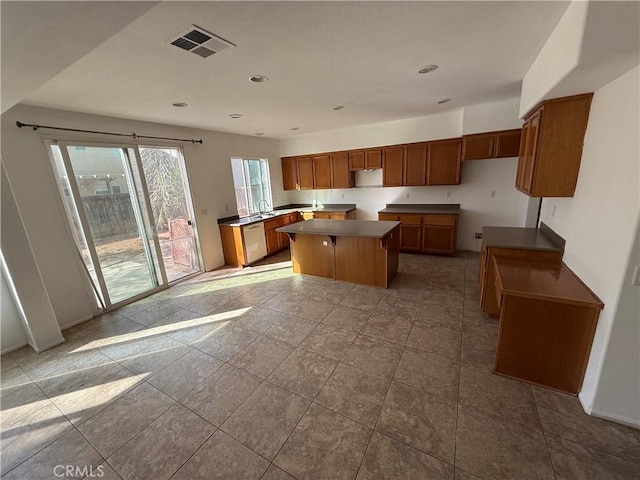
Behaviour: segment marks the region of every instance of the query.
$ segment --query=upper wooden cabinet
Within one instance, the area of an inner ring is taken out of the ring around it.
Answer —
[[[438,141],[429,143],[429,151],[428,155],[426,185],[454,185],[460,183],[462,139],[457,139]]]
[[[382,150],[383,180],[383,186],[403,186],[403,176],[404,147],[390,147]]]
[[[383,168],[383,150],[379,148],[377,149],[370,149],[365,151],[365,169],[378,169]]]
[[[349,152],[344,152],[330,155],[331,167],[331,188],[350,188],[355,185],[355,173],[350,170]]]
[[[284,190],[293,190],[298,189],[298,178],[297,161],[295,157],[282,157],[282,163],[283,185]]]
[[[521,140],[521,129],[517,129],[513,130],[496,132],[495,136],[494,155],[495,158],[518,157]]]
[[[356,170],[361,170],[365,169],[365,152],[361,150],[359,151],[353,151],[348,153],[349,157],[350,169],[355,171]]]
[[[332,187],[331,182],[331,161],[329,155],[322,155],[320,156],[314,156],[313,159],[314,181],[314,185],[315,189],[328,189]]]
[[[425,142],[421,144],[408,145],[405,152],[404,173],[404,185],[411,186],[417,186],[426,185],[426,170],[428,146]]]
[[[521,129],[483,133],[463,136],[463,149],[462,160],[468,160],[511,157],[517,157],[519,153],[521,133]]]
[[[314,163],[312,157],[308,156],[309,157],[297,157],[298,179],[298,188],[302,190],[314,188]]]
[[[592,93],[543,101],[526,116],[522,131],[518,170],[516,178],[516,188],[531,197],[570,197],[574,195],[578,177],[584,139],[589,115]]]

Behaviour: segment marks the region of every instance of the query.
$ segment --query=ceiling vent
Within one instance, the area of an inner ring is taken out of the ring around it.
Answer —
[[[230,47],[234,47],[235,45],[199,27],[193,25],[183,32],[176,38],[172,38],[169,43],[179,48],[197,55],[203,58],[206,58],[212,55]]]

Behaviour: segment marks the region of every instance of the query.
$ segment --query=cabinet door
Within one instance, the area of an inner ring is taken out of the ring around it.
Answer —
[[[536,157],[542,112],[540,109],[530,117],[527,122],[527,130],[524,148],[521,149],[521,155],[519,159],[517,182],[516,186],[522,191],[528,194],[532,192]]]
[[[331,161],[329,155],[324,155],[320,156],[314,156],[313,159],[314,181],[314,185],[315,189],[327,189],[331,188]]]
[[[419,145],[406,146],[406,150],[404,166],[404,185],[415,186],[426,185],[426,171],[427,153],[428,149],[427,144],[421,144]]]
[[[350,169],[354,171],[357,170],[363,170],[365,167],[365,151],[353,151],[349,153]]]
[[[485,159],[492,158],[494,153],[494,148],[495,138],[493,134],[479,134],[475,135],[463,136],[463,151],[462,160],[468,160]]]
[[[427,185],[455,185],[460,183],[461,150],[462,142],[460,138],[455,140],[449,140],[433,142],[429,143],[429,150],[427,166]]]
[[[313,218],[318,219],[330,219],[330,215],[332,215],[328,212],[314,212],[314,214]]]
[[[516,129],[497,133],[495,137],[493,157],[497,158],[514,157],[519,157],[521,134],[521,129]]]
[[[400,227],[400,250],[416,251],[420,251],[422,249],[421,238],[422,225],[406,225],[402,224]]]
[[[313,161],[312,157],[297,157],[298,176],[298,180],[299,188],[303,190],[309,190],[314,188],[314,182]]]
[[[298,182],[297,163],[295,157],[283,157],[282,162],[283,186],[284,190],[294,190],[298,189]]]
[[[274,229],[265,230],[267,249],[267,253],[270,254],[275,252],[279,250],[280,246],[279,233]]]
[[[278,233],[279,247],[281,249],[283,249],[289,246],[289,238],[287,234],[282,232],[276,232]]]
[[[381,221],[398,221],[400,217],[396,214],[383,213],[379,213],[378,216],[378,220]]]
[[[383,168],[382,151],[381,149],[374,149],[365,151],[365,169],[378,169]]]
[[[450,254],[454,252],[455,248],[455,226],[429,225],[424,225],[422,233],[422,250],[426,252],[439,253],[446,253]]]
[[[402,186],[403,182],[403,159],[404,147],[393,147],[389,148],[383,149],[383,186]]]
[[[330,156],[331,162],[331,172],[332,178],[331,184],[332,188],[350,188],[353,186],[354,174],[350,169],[349,164],[349,154],[345,152],[346,153],[334,154]]]
[[[329,216],[330,219],[340,220],[344,220],[347,218],[347,214],[345,213],[330,213]]]

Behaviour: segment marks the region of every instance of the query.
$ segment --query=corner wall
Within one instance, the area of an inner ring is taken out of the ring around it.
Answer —
[[[544,198],[540,219],[566,239],[564,261],[606,304],[600,316],[580,398],[586,411],[640,427],[640,389],[638,391],[640,338],[637,333],[639,320],[638,311],[621,306],[621,294],[630,288],[625,285],[632,280],[627,277],[628,264],[633,261],[632,250],[640,209],[640,101],[638,87],[640,80],[640,67],[637,67],[596,91],[593,98],[576,192],[573,198]],[[639,286],[634,286],[636,299]]]
[[[70,133],[43,129],[36,132],[29,128],[18,129],[15,121],[72,128],[179,138],[203,138],[203,145],[187,143],[182,144],[192,193],[197,231],[199,235],[205,271],[212,270],[224,264],[217,219],[237,214],[230,160],[232,156],[269,158],[274,199],[276,205],[288,203],[290,195],[282,190],[282,176],[276,140],[202,130],[28,106],[19,104],[2,115],[2,157],[33,252],[58,321],[62,329],[92,317],[94,306],[84,272],[71,235],[52,169],[42,141],[43,135],[59,138],[70,138],[115,143],[114,137]],[[122,142],[133,143],[132,139],[122,138]],[[176,145],[180,142],[169,142]]]

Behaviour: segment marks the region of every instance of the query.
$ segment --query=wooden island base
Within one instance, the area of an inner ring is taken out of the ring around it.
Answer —
[[[350,282],[387,288],[397,274],[399,243],[399,222],[366,222],[368,223],[387,224],[388,230],[379,236],[359,236],[367,233],[360,232],[356,235],[328,229],[326,234],[315,231],[310,232],[298,230],[292,231],[296,225],[312,222],[335,222],[331,220],[311,220],[282,228],[290,237],[291,258],[294,272]],[[353,224],[364,221],[351,220],[343,223]],[[331,226],[326,223],[325,228]]]

